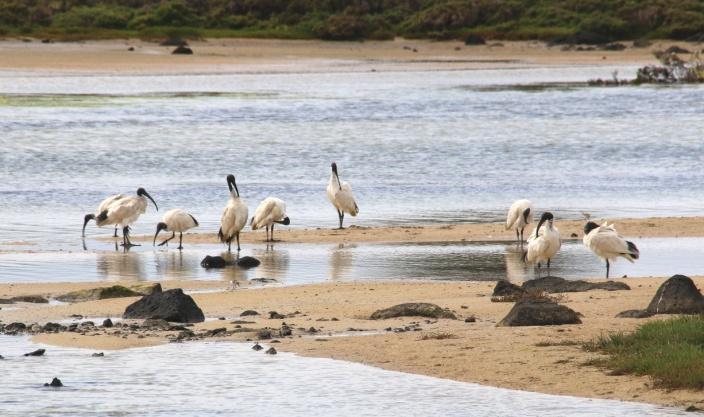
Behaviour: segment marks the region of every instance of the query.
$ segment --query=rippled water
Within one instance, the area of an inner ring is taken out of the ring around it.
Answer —
[[[458,416],[466,417],[519,415],[526,416],[671,416],[687,414],[679,410],[634,403],[548,395],[487,387],[416,375],[381,370],[358,364],[326,359],[304,358],[284,353],[273,356],[251,350],[249,345],[224,342],[174,344],[106,353],[105,357],[94,358],[89,355],[93,351],[44,346],[48,353],[43,357],[23,357],[22,354],[40,347],[21,337],[0,336],[0,351],[6,359],[2,361],[4,373],[3,382],[0,386],[0,408],[4,417],[67,416],[159,416],[180,417],[225,415],[232,416],[372,416]],[[42,387],[57,375],[66,386],[59,389]]]
[[[509,204],[520,196],[533,199],[540,210],[551,209],[561,217],[579,217],[581,211],[610,216],[635,216],[665,214],[700,214],[704,180],[701,105],[703,87],[673,87],[579,88],[563,85],[553,88],[522,88],[494,86],[548,82],[574,82],[596,77],[609,78],[613,67],[313,74],[253,74],[116,76],[0,73],[0,243],[21,240],[71,243],[77,247],[82,217],[108,195],[146,187],[164,210],[182,206],[201,220],[201,230],[215,231],[227,194],[224,176],[233,171],[251,211],[265,196],[276,195],[287,201],[293,227],[331,227],[338,220],[324,193],[330,161],[337,160],[342,178],[352,183],[362,212],[349,222],[361,225],[500,220]],[[152,208],[134,227],[134,233],[150,233],[159,216]],[[631,76],[633,68],[620,68],[622,77]]]
[[[1,282],[36,282],[148,280],[182,280],[199,279],[233,281],[264,279],[287,285],[292,285],[332,281],[395,279],[462,280],[488,280],[507,279],[521,281],[536,277],[536,271],[522,262],[522,252],[515,244],[490,242],[482,243],[371,244],[300,244],[246,245],[240,256],[254,256],[263,262],[259,267],[249,270],[233,267],[206,270],[199,265],[205,255],[221,254],[221,245],[187,245],[183,251],[156,249],[147,246],[134,248],[126,253],[121,249],[114,250],[108,242],[88,242],[94,250],[83,252],[0,253]],[[667,276],[679,273],[694,275],[704,275],[704,259],[700,256],[704,238],[645,238],[637,241],[642,257],[632,265],[623,259],[612,264],[611,276]],[[605,274],[605,265],[582,245],[581,241],[564,241],[560,251],[551,262],[551,273],[569,279],[601,277]],[[226,258],[233,255],[222,253]]]

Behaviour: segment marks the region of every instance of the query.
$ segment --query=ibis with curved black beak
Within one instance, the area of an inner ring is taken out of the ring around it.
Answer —
[[[559,230],[553,225],[554,219],[553,213],[548,212],[544,212],[536,228],[527,241],[527,248],[523,258],[525,262],[531,264],[537,264],[539,272],[541,267],[541,262],[547,262],[548,272],[550,268],[550,261],[559,250],[561,246]]]
[[[341,182],[340,180],[336,163],[332,162],[331,166],[332,172],[327,187],[327,194],[330,201],[338,212],[339,224],[339,229],[343,229],[344,214],[348,213],[352,216],[356,216],[359,212],[359,208],[355,200],[350,184],[346,182]]]
[[[236,183],[234,175],[231,174],[226,177],[230,193],[230,197],[221,217],[221,226],[218,233],[220,241],[228,244],[228,251],[231,251],[231,246],[232,240],[236,239],[237,243],[237,250],[240,251],[240,232],[245,227],[248,217],[248,209],[245,202],[241,198]]]
[[[183,249],[182,244],[183,233],[191,229],[199,226],[199,224],[195,217],[181,209],[173,209],[166,212],[163,217],[161,222],[157,223],[156,232],[154,236],[153,245],[156,245],[156,240],[161,230],[172,231],[172,236],[166,239],[159,244],[159,247],[169,243],[168,242],[175,238],[175,233],[179,232],[179,245],[177,249],[181,250]]]
[[[153,204],[158,212],[158,205],[152,197],[144,188],[140,187],[137,191],[136,195],[126,196],[115,200],[94,219],[99,228],[106,225],[119,225],[123,231],[123,247],[139,246],[130,242],[129,235],[130,225],[134,223],[146,210],[148,204],[147,197]]]

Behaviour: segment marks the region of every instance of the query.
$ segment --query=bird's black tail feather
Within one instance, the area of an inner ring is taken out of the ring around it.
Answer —
[[[635,244],[633,242],[627,241],[626,241],[628,248],[629,253],[632,258],[635,259],[639,259],[639,251]]]

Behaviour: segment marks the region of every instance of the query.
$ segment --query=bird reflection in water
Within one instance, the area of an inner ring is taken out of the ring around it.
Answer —
[[[505,256],[504,256],[506,268],[506,279],[512,282],[518,282],[533,279],[534,277],[534,272],[532,268],[527,268],[525,263],[523,261],[523,248],[514,244],[505,246]]]
[[[290,260],[289,251],[284,249],[274,250],[274,244],[268,243],[265,249],[253,249],[251,254],[262,262],[259,267],[253,269],[255,277],[251,278],[259,283],[267,283],[273,281],[279,283],[283,283],[290,267]]]
[[[330,279],[334,281],[342,280],[351,276],[351,271],[354,258],[354,249],[357,245],[345,244],[341,243],[331,248],[329,257],[330,263]]]
[[[228,264],[226,268],[211,270],[209,271],[218,271],[222,273],[222,279],[230,282],[230,289],[236,289],[240,284],[248,281],[249,271],[235,265],[239,256],[238,252],[234,253],[227,251],[220,254]]]
[[[98,275],[108,280],[120,281],[135,280],[145,280],[146,278],[142,254],[126,251],[118,251],[114,252],[108,251],[102,251],[96,252],[96,266]]]

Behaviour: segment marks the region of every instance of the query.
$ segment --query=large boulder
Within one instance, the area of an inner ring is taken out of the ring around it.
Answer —
[[[182,289],[174,289],[166,291],[154,293],[144,297],[128,306],[123,314],[123,318],[128,319],[161,319],[172,322],[193,323],[204,321],[204,315],[202,311],[191,297],[183,293]]]
[[[581,322],[576,311],[548,299],[523,299],[516,303],[504,319],[499,322],[498,326],[540,326],[549,325],[580,324]]]
[[[440,318],[455,319],[457,318],[450,310],[442,308],[434,304],[428,303],[404,303],[385,309],[375,311],[369,318],[373,320],[410,316],[416,316],[434,318]]]
[[[689,277],[682,275],[674,275],[663,283],[658,289],[655,295],[645,311],[655,314],[700,314],[704,313],[704,298],[693,282]]]
[[[576,280],[566,280],[562,278],[554,276],[546,276],[548,277],[539,278],[524,282],[522,288],[528,291],[541,291],[549,293],[580,292],[600,289],[599,290],[615,291],[618,290],[630,290],[630,288],[626,283],[615,281],[591,282]]]
[[[499,280],[496,285],[493,291],[492,296],[492,301],[501,301],[505,302],[508,301],[512,302],[517,300],[524,296],[526,292],[522,287],[505,280]]]
[[[56,297],[57,300],[65,302],[80,302],[113,298],[132,297],[145,295],[149,295],[153,293],[162,291],[160,283],[140,283],[128,287],[126,286],[118,285],[73,291]]]

